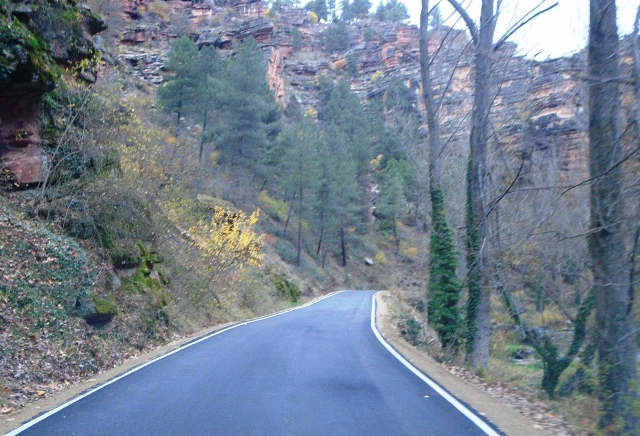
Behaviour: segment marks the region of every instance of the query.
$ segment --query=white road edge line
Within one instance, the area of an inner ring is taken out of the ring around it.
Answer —
[[[212,333],[181,346],[179,348],[155,358],[128,371],[80,395],[57,407],[25,423],[19,427],[4,436],[14,436],[29,428],[43,420],[82,399],[119,380],[139,370],[160,360],[192,346],[206,340],[235,328],[259,321],[271,318],[299,309],[315,304],[325,299],[340,293],[344,291],[338,291],[326,295],[310,303],[296,307],[291,308],[269,315],[242,322]]]
[[[402,356],[384,339],[378,330],[376,324],[376,296],[378,293],[377,291],[372,298],[371,327],[375,335],[382,345],[407,368],[433,389],[458,410],[475,424],[488,435],[493,436],[501,436],[497,432],[475,414],[462,404],[455,398],[430,379]]]

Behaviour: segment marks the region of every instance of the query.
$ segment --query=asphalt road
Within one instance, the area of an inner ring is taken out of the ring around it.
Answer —
[[[38,418],[15,431],[23,435],[133,435],[442,435],[446,436],[492,434],[492,429],[476,417],[468,418],[446,399],[447,393],[439,393],[405,366],[379,341],[371,327],[372,291],[348,291],[332,296],[307,307],[232,328],[190,345],[110,383],[44,417]]]

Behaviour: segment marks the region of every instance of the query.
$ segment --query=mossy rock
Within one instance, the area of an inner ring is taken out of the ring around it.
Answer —
[[[142,263],[143,259],[137,246],[133,244],[122,243],[111,251],[111,258],[113,263],[116,268],[132,268],[138,266]]]
[[[157,307],[161,308],[167,306],[171,300],[170,295],[166,286],[171,281],[164,269],[157,265],[163,261],[162,257],[154,250],[142,242],[138,242],[136,246],[140,255],[141,261],[134,275],[126,279],[122,288],[124,292],[135,293],[142,295],[147,295]]]
[[[119,310],[114,298],[101,298],[97,293],[93,292],[90,299],[79,297],[76,301],[76,309],[79,315],[90,325],[101,325],[110,322],[114,316],[118,314]]]
[[[107,28],[105,24],[86,7],[79,8],[73,1],[57,0],[53,2],[0,2],[0,82],[26,83],[43,85],[51,89],[62,73],[56,61],[70,61],[77,62],[83,59],[94,59],[96,51],[91,41],[85,34],[93,35]],[[52,44],[57,50],[52,50]]]
[[[37,83],[44,85],[52,89],[54,82],[60,76],[60,71],[50,52],[46,43],[16,18],[0,14],[0,71],[0,82]]]
[[[138,242],[137,246],[143,259],[148,263],[155,264],[164,262],[162,256],[156,251],[150,248],[142,242]]]

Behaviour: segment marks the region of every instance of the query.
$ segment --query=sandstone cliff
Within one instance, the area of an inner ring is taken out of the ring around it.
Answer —
[[[317,78],[323,74],[336,78],[345,74],[346,59],[356,59],[358,72],[351,76],[352,89],[366,100],[382,95],[394,78],[399,78],[413,91],[415,107],[424,114],[421,98],[418,57],[419,53],[417,26],[367,20],[360,20],[349,26],[349,48],[341,52],[326,52],[323,34],[332,24],[312,23],[304,9],[283,7],[271,17],[263,12],[262,1],[237,0],[187,3],[175,0],[169,2],[168,16],[164,18],[150,11],[156,10],[151,0],[127,0],[121,2],[121,12],[128,20],[123,34],[119,35],[123,49],[119,57],[133,73],[153,84],[161,83],[164,55],[171,40],[180,33],[188,33],[199,46],[212,45],[229,54],[237,41],[251,35],[262,44],[269,67],[269,83],[283,107],[294,95],[305,110],[317,108]],[[512,153],[528,153],[534,147],[540,150],[552,150],[560,168],[566,171],[572,169],[584,170],[584,107],[583,84],[580,78],[584,65],[583,56],[539,62],[521,57],[514,43],[506,43],[497,55],[497,67],[494,75],[496,94],[492,114],[496,131],[494,145],[502,147],[509,143]],[[445,91],[442,106],[443,137],[451,144],[453,155],[464,156],[469,132],[468,122],[472,95],[472,75],[470,42],[465,31],[443,28],[431,33],[430,50],[437,53],[435,85],[437,94]]]

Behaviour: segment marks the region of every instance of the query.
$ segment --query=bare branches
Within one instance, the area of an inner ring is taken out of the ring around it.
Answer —
[[[522,17],[517,20],[493,46],[492,51],[498,51],[502,45],[519,30],[541,15],[558,6],[557,2],[540,10],[548,0],[541,0],[536,6],[531,9]],[[474,45],[478,44],[479,31],[475,21],[470,16],[462,5],[456,0],[448,0],[450,4],[462,18],[467,26],[471,35]],[[496,4],[495,15],[491,18],[495,21],[501,12],[502,1],[498,0]]]
[[[512,180],[510,184],[507,188],[493,203],[489,209],[485,214],[485,220],[489,215],[505,196],[507,196],[515,184],[518,180],[523,169],[525,164],[525,158],[524,154],[521,158],[520,165],[515,176]]]
[[[467,26],[471,34],[474,44],[478,45],[478,38],[479,34],[476,24],[467,12],[457,0],[448,0],[451,5],[462,18]]]
[[[609,167],[604,171],[589,178],[583,181],[568,188],[559,195],[561,196],[572,190],[576,188],[590,183],[609,174],[614,170],[632,157],[640,151],[640,146],[632,150],[626,155],[622,158],[615,162]]]
[[[515,23],[513,27],[508,30],[494,45],[493,50],[497,52],[503,43],[507,41],[510,37],[523,27],[542,14],[558,6],[558,2],[544,9],[536,11],[539,8],[546,2],[546,0],[542,0],[537,6],[532,9]]]

